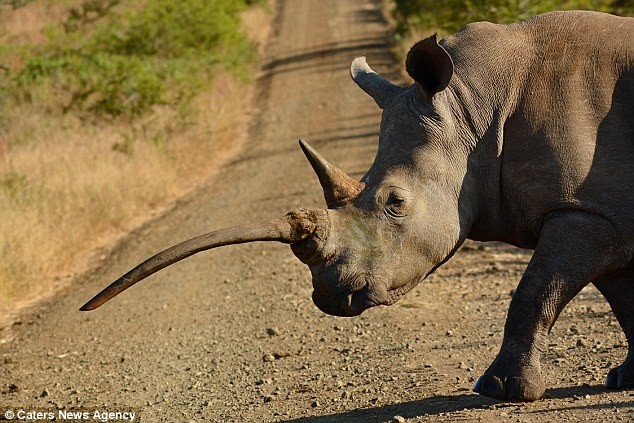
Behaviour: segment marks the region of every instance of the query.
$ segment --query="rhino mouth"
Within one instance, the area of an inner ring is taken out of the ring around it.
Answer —
[[[359,315],[369,308],[380,305],[368,297],[366,288],[360,291],[334,296],[327,295],[314,290],[312,295],[313,301],[319,310],[327,314],[340,317],[353,317]]]
[[[345,287],[339,287],[339,289],[329,289],[322,279],[313,278],[313,291],[312,298],[315,305],[323,312],[334,316],[345,317],[353,317],[361,314],[368,309],[377,306],[390,304],[390,295],[382,290],[377,288],[378,285],[372,284],[366,281],[359,283],[354,283]]]

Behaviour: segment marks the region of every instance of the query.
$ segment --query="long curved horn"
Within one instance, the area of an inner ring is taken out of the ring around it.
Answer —
[[[117,295],[143,279],[162,269],[199,252],[218,247],[233,244],[238,244],[256,241],[276,241],[290,244],[299,242],[311,235],[320,225],[324,227],[325,210],[301,210],[297,212],[292,212],[283,218],[262,223],[239,226],[217,230],[188,240],[173,246],[153,256],[137,266],[115,281],[80,308],[81,312],[95,309]]]
[[[329,208],[335,208],[356,197],[363,188],[364,184],[353,179],[340,169],[330,163],[307,143],[303,140],[299,140],[300,146],[318,177],[324,192],[324,197]]]
[[[367,63],[365,57],[358,57],[352,62],[350,70],[351,76],[355,83],[374,99],[377,105],[382,109],[395,97],[402,88],[388,81],[373,71]]]

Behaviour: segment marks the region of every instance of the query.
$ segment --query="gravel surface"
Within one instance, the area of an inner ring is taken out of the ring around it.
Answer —
[[[531,404],[504,404],[472,393],[471,386],[497,354],[509,300],[531,254],[499,243],[467,243],[449,262],[394,306],[373,309],[354,319],[337,318],[321,314],[311,302],[310,273],[283,244],[261,243],[227,247],[196,256],[160,272],[93,312],[83,313],[77,309],[102,287],[146,257],[177,242],[213,229],[278,217],[297,207],[322,207],[323,201],[317,181],[296,143],[297,137],[305,138],[324,155],[359,179],[375,157],[380,112],[373,102],[349,80],[348,67],[354,57],[365,54],[375,70],[395,79],[401,70],[386,45],[389,33],[377,0],[281,0],[277,2],[275,27],[267,47],[267,57],[257,84],[257,107],[242,152],[200,190],[179,201],[175,208],[132,233],[107,261],[51,300],[21,314],[11,327],[0,331],[0,417],[6,411],[52,413],[58,421],[69,421],[59,413],[84,413],[94,422],[94,412],[135,412],[135,422],[264,422],[589,421],[634,420],[634,391],[606,391],[602,385],[608,369],[622,362],[627,350],[623,334],[605,302],[594,288],[587,288],[564,310],[550,337],[542,363],[548,388],[545,399]]]

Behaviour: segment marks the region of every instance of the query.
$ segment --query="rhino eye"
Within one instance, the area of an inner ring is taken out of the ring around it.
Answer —
[[[386,210],[387,214],[393,217],[399,217],[403,215],[404,211],[405,199],[401,196],[395,193],[390,193],[386,202]]]
[[[404,204],[405,200],[401,197],[393,193],[391,193],[388,198],[387,203],[388,207],[389,206],[401,207]]]

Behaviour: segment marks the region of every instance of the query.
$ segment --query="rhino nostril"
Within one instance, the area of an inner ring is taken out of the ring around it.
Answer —
[[[311,238],[308,238],[298,243],[291,244],[291,248],[296,257],[301,261],[307,265],[316,264],[324,260],[323,259],[320,253],[320,246],[318,242]]]
[[[302,262],[308,265],[312,265],[317,264],[323,261],[323,249],[329,232],[330,224],[327,210],[300,210],[298,211],[289,213],[289,219],[295,223],[300,236],[297,241],[290,245],[293,252]]]

